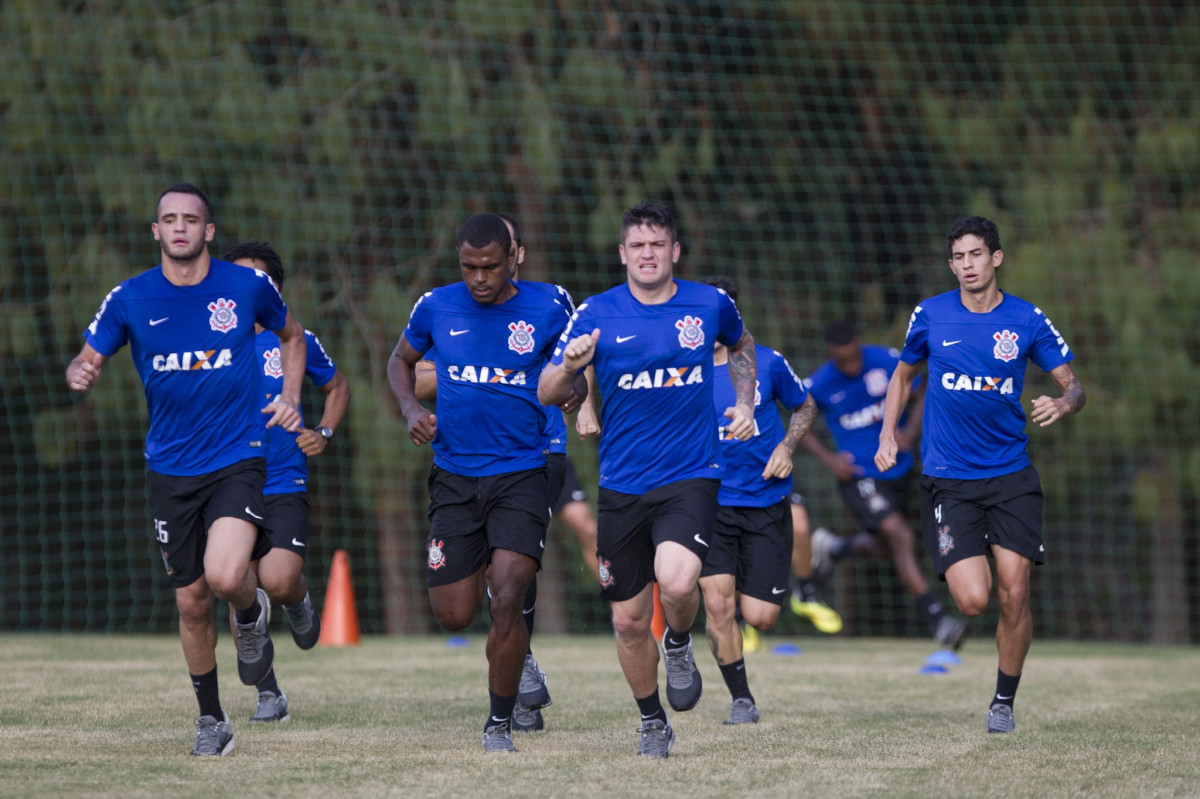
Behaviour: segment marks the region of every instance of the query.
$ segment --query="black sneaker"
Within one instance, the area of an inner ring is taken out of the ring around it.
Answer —
[[[676,649],[668,649],[666,645],[666,632],[662,644],[667,677],[667,700],[672,709],[682,712],[694,708],[701,698],[702,690],[702,678],[694,662],[693,646],[690,637],[687,646]]]
[[[512,731],[529,732],[540,731],[544,729],[544,720],[540,709],[523,707],[519,701],[514,708],[511,720]]]
[[[321,632],[321,618],[319,613],[312,605],[307,592],[300,604],[293,607],[284,606],[291,628],[294,641],[301,650],[309,650],[317,643]]]
[[[519,685],[518,698],[518,705],[533,710],[549,706],[553,702],[548,692],[546,676],[544,671],[540,669],[532,654],[527,654],[525,660]]]
[[[237,635],[237,656],[239,677],[245,685],[257,685],[269,672],[273,663],[273,645],[269,634],[270,601],[263,589],[257,588],[257,599],[260,605],[260,613],[257,620],[248,624],[236,623]]]
[[[257,698],[257,705],[255,714],[250,718],[250,722],[285,722],[290,720],[288,701],[285,695],[281,692],[277,694],[271,691],[259,691]]]
[[[939,621],[935,635],[936,640],[943,649],[954,651],[958,650],[969,631],[968,624],[963,620],[946,613]]]
[[[1012,707],[1008,705],[1000,703],[996,703],[991,706],[988,713],[987,722],[987,733],[1007,733],[1012,732],[1015,728],[1015,720]]]

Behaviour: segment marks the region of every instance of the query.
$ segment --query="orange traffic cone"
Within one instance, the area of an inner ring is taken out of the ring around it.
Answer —
[[[661,641],[666,631],[666,624],[665,615],[661,603],[658,583],[656,582],[653,587],[653,603],[652,632],[656,641]]]
[[[318,643],[323,646],[350,646],[359,644],[359,632],[354,594],[351,582],[348,558],[346,551],[339,548],[334,554],[326,590],[325,603],[321,618],[322,628]]]

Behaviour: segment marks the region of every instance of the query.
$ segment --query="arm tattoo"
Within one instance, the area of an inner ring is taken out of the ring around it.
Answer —
[[[1059,386],[1062,393],[1061,399],[1065,401],[1068,407],[1067,414],[1072,414],[1082,409],[1086,402],[1086,397],[1082,385],[1069,365],[1064,364],[1052,370],[1051,374]]]
[[[808,432],[815,417],[816,409],[815,403],[810,398],[792,413],[787,431],[782,442],[790,450],[794,452],[799,443]]]
[[[756,376],[752,338],[749,337],[748,331],[743,330],[742,336],[738,343],[738,350],[729,350],[728,359],[728,369],[735,391],[735,395],[738,402],[744,402],[753,408],[754,403]]]

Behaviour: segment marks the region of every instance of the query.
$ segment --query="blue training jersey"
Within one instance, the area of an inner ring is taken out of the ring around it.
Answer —
[[[267,495],[305,492],[308,474],[307,457],[297,444],[296,435],[277,426],[266,429],[267,446],[267,478],[263,493]],[[261,371],[261,395],[265,398],[264,404],[282,391],[283,379],[278,335],[265,329],[256,338],[258,361]],[[319,388],[328,384],[336,374],[337,368],[314,333],[305,329],[306,351],[306,375]],[[264,414],[263,423],[268,418]]]
[[[565,306],[551,299],[545,287],[530,281],[520,281],[515,295],[500,305],[484,305],[476,302],[463,282],[431,290],[416,302],[403,335],[413,348],[423,354],[436,347],[437,398],[437,431],[432,443],[435,465],[459,475],[479,477],[545,466],[548,444],[547,413],[536,397],[538,379],[571,316]]]
[[[999,305],[989,313],[972,313],[961,302],[959,289],[923,301],[913,311],[900,360],[912,364],[928,360],[928,381],[923,421],[922,458],[924,474],[959,479],[982,479],[1016,472],[1028,466],[1026,418],[1021,402],[1027,359],[1047,372],[1074,359],[1072,351],[1044,313],[1025,300],[1005,292]]]
[[[208,474],[248,458],[263,457],[263,417],[255,343],[255,322],[270,330],[283,329],[288,311],[276,287],[264,273],[213,258],[205,279],[195,286],[176,286],[164,277],[161,265],[120,283],[105,299],[84,336],[93,349],[109,358],[128,342],[135,367],[143,383],[150,423],[144,454],[151,470],[176,477]]]
[[[824,414],[838,451],[849,453],[862,471],[862,476],[884,480],[898,479],[909,472],[916,461],[911,451],[898,452],[896,465],[882,474],[874,464],[874,457],[878,447],[887,387],[901,355],[897,349],[865,344],[862,348],[863,366],[859,375],[849,377],[836,368],[832,361],[825,363],[804,381],[817,406]],[[902,413],[898,426],[904,425],[908,414]],[[918,376],[913,383],[913,388],[917,387],[922,379]]]
[[[729,420],[723,412],[736,403],[736,397],[726,363],[713,367],[713,395],[718,431],[725,463],[725,472],[718,498],[720,505],[732,507],[769,507],[786,498],[791,493],[791,477],[763,479],[762,472],[775,448],[783,439],[786,432],[777,403],[792,412],[805,402],[807,390],[782,354],[765,346],[756,345],[757,371],[755,398],[755,434],[747,441],[740,440],[728,433],[726,426]]]
[[[564,346],[572,338],[600,329],[593,360],[601,403],[600,487],[637,495],[659,486],[690,478],[721,478],[724,472],[713,414],[713,354],[714,340],[734,347],[742,335],[743,322],[733,301],[721,289],[676,278],[677,292],[662,304],[646,305],[636,300],[625,283],[580,304],[552,359],[561,365]]]

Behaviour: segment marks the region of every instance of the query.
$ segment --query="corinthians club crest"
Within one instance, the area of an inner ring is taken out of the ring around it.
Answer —
[[[1019,349],[1017,343],[1019,335],[1006,329],[1002,331],[994,333],[993,337],[996,341],[994,348],[994,354],[995,358],[1007,362],[1014,360],[1018,355]]]
[[[444,566],[446,562],[443,550],[445,540],[431,539],[428,548],[428,567],[432,570],[437,570]]]
[[[509,349],[519,354],[526,354],[533,351],[535,344],[533,334],[535,327],[522,320],[508,325],[511,332],[508,341],[508,345]]]
[[[675,326],[680,331],[678,337],[681,346],[690,349],[695,350],[704,343],[704,334],[702,330],[702,320],[686,314],[683,319],[676,321]]]
[[[210,326],[213,331],[224,333],[236,328],[237,324],[237,317],[234,311],[236,305],[235,301],[222,298],[208,304],[207,308],[211,311]]]
[[[281,359],[279,347],[275,347],[263,353],[264,361],[264,373],[267,377],[278,378],[283,376],[283,371],[281,365]]]

